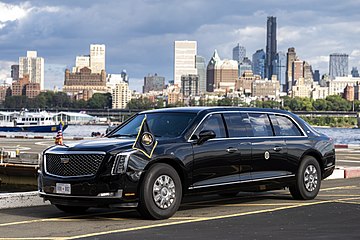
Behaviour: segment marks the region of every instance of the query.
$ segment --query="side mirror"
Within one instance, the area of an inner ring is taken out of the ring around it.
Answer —
[[[197,141],[198,144],[202,144],[204,142],[208,140],[216,137],[216,135],[214,131],[212,130],[204,130],[199,133],[199,137]]]

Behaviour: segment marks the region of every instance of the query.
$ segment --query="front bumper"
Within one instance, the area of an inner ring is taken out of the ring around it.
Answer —
[[[127,181],[127,175],[119,176],[112,178],[107,178],[103,179],[94,177],[90,178],[59,178],[39,173],[38,180],[38,184],[39,196],[43,198],[45,201],[49,201],[54,204],[73,206],[102,207],[137,207],[138,197],[136,191],[137,187],[137,183]],[[69,194],[57,193],[56,188],[57,183],[71,184],[71,191]]]

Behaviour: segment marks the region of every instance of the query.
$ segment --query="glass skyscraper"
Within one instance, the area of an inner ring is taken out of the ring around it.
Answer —
[[[275,62],[273,72],[277,75],[277,79],[278,79],[280,83],[281,91],[284,92],[286,91],[286,70],[287,58],[285,53],[280,51],[276,54],[276,58],[274,62]]]
[[[270,16],[267,19],[267,32],[266,43],[267,41],[266,48],[265,71],[265,77],[269,79],[271,79],[272,75],[274,74],[273,71],[274,67],[273,66],[276,56],[277,52],[276,27],[276,17]]]
[[[330,54],[329,71],[329,75],[330,79],[335,79],[335,77],[340,77],[347,76],[348,74],[348,61],[349,55],[344,53],[332,53],[334,54]]]
[[[239,64],[243,62],[243,61],[246,56],[246,48],[244,46],[240,46],[239,43],[238,43],[236,47],[233,48],[233,60],[239,61],[238,62]]]
[[[252,56],[252,70],[254,74],[260,75],[263,80],[265,77],[265,53],[263,49],[258,49]]]
[[[205,58],[201,56],[197,55],[196,56],[196,67],[199,78],[199,90],[200,94],[202,94],[206,92],[206,72],[207,68],[205,60]]]

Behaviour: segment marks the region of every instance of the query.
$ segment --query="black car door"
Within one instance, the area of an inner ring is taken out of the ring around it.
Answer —
[[[195,139],[193,142],[193,154],[194,158],[193,167],[193,187],[195,188],[200,187],[221,185],[227,183],[239,181],[239,158],[237,151],[238,146],[236,142],[229,141],[226,130],[222,114],[218,113],[209,115],[199,126],[194,135],[198,136],[201,131],[207,130],[211,130],[215,132],[216,136],[215,138],[208,140],[200,144],[199,145]]]
[[[273,127],[272,127],[267,113],[248,113],[253,132],[252,145],[252,173],[251,173],[253,180],[258,180],[270,178],[274,178],[288,175],[287,149],[285,139],[281,137],[274,137]]]

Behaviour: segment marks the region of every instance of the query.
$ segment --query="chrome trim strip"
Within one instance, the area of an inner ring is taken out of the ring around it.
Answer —
[[[335,165],[330,165],[332,166],[325,167],[324,170],[325,171],[332,168],[335,168]]]
[[[259,179],[245,180],[242,181],[242,180],[231,182],[215,184],[204,185],[196,186],[192,186],[188,188],[189,190],[194,189],[210,187],[220,186],[234,184],[242,183],[253,182],[268,180],[275,179],[283,178],[294,177],[295,175],[296,174],[292,174],[290,175],[280,176],[276,177],[262,178]]]
[[[60,155],[67,154],[71,155],[76,154],[99,154],[106,155],[106,152],[102,151],[68,151],[66,147],[66,151],[64,148],[64,151],[60,150],[53,151],[53,148],[52,150],[48,150],[43,153],[46,154],[58,154]]]
[[[248,111],[248,112],[243,110],[235,111],[237,110],[234,110],[230,111],[217,111],[206,114],[191,134],[187,141],[188,142],[192,142],[195,140],[191,140],[192,137],[196,131],[205,119],[209,116],[213,114],[235,113],[247,113],[245,114],[253,113],[268,114],[279,115],[284,116],[290,118],[292,122],[296,124],[296,125],[300,130],[303,134],[303,136],[272,136],[252,137],[246,137],[226,138],[220,138],[223,139],[246,139],[251,138],[249,139],[258,138],[286,138],[290,137],[295,138],[304,137],[304,138],[308,137],[307,133],[304,130],[295,119],[291,116],[284,113],[271,112],[253,111]]]
[[[40,197],[45,197],[47,196],[52,197],[69,198],[74,198],[91,199],[120,199],[123,198],[118,196],[114,196],[108,197],[110,196],[105,197],[93,196],[76,196],[72,195],[58,194],[51,194],[39,191],[38,193]]]

